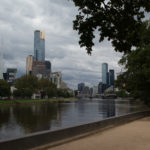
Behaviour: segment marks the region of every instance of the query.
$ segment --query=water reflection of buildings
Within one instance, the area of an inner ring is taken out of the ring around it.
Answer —
[[[74,126],[79,124],[83,124],[89,122],[96,121],[110,117],[121,115],[128,113],[132,111],[136,111],[137,106],[132,105],[127,101],[118,101],[107,99],[102,100],[98,99],[91,99],[93,100],[87,99],[83,99],[79,101],[72,103],[51,103],[31,105],[15,105],[11,107],[4,107],[0,109],[0,139],[6,138],[5,139],[24,135],[30,133],[39,131],[56,129],[70,126]]]
[[[99,108],[99,112],[102,113],[102,117],[105,118],[112,117],[116,115],[116,107],[115,100],[107,99],[100,101]]]

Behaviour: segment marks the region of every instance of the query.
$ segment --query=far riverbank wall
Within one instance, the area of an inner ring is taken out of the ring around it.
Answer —
[[[63,129],[54,131],[46,131],[34,133],[23,137],[9,140],[5,141],[0,141],[0,150],[23,150],[32,148],[40,146],[45,144],[49,144],[49,146],[55,146],[60,144],[65,143],[74,139],[85,137],[85,136],[93,133],[97,131],[100,131],[123,124],[142,118],[148,116],[150,116],[150,111],[148,110],[149,111],[138,112],[116,117],[114,117],[99,121],[81,125],[73,127]]]

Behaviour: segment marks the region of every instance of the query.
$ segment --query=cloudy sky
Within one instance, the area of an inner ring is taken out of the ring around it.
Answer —
[[[26,57],[29,55],[33,55],[33,48],[34,30],[44,30],[46,34],[46,59],[51,61],[52,65],[52,71],[61,71],[63,76],[63,80],[67,83],[69,87],[76,89],[78,83],[85,82],[87,86],[97,85],[100,80],[101,82],[101,64],[106,61],[109,65],[109,69],[115,69],[115,73],[120,72],[121,68],[118,64],[118,60],[121,58],[121,54],[114,51],[110,43],[106,41],[100,44],[95,40],[96,45],[93,49],[92,56],[87,55],[85,48],[80,48],[78,44],[79,37],[76,31],[73,30],[73,26],[72,22],[75,18],[77,11],[72,2],[67,0],[0,0],[0,42],[1,52],[3,49],[3,62],[5,70],[9,67],[14,67],[18,68],[19,75],[25,74]]]

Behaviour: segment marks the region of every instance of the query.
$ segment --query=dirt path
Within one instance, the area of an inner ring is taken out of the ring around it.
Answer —
[[[143,119],[135,121],[130,123],[106,130],[104,132],[100,132],[96,134],[89,136],[88,137],[64,144],[59,146],[47,149],[48,150],[150,150],[150,117],[148,117]]]

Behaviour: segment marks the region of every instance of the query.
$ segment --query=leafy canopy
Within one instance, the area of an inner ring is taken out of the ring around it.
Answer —
[[[127,91],[130,92],[131,96],[136,97],[134,98],[139,98],[144,101],[146,102],[144,103],[150,104],[150,91],[149,93],[150,85],[150,48],[150,44],[149,44],[142,48],[136,49],[136,51],[133,51],[129,54],[123,57],[121,61],[120,62],[125,65],[125,67],[126,71],[119,76],[117,80],[117,86],[121,88],[121,87],[124,82],[126,86],[123,88]],[[119,84],[120,82],[120,86]]]
[[[94,31],[98,29],[99,35],[99,42],[101,42],[106,38],[110,41],[114,47],[116,51],[127,53],[131,51],[132,47],[141,47],[146,41],[143,40],[141,36],[141,32],[138,32],[143,29],[143,25],[142,22],[145,17],[145,13],[149,13],[150,11],[150,0],[73,0],[73,1],[79,12],[76,16],[76,18],[73,22],[74,26],[73,25],[74,30],[77,30],[80,37],[79,43],[81,47],[86,47],[87,53],[91,55],[93,45],[94,45],[93,39],[95,38]]]
[[[10,96],[10,84],[8,83],[4,80],[0,79],[0,97]]]

